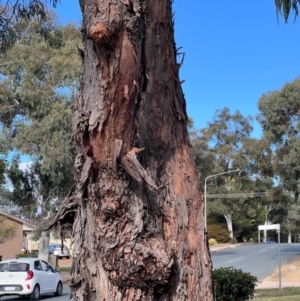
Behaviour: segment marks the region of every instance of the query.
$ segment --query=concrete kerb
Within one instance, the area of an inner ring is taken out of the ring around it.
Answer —
[[[235,248],[241,246],[245,244],[243,243],[238,243],[236,244],[225,244],[213,246],[210,246],[210,252],[215,252],[223,250]]]

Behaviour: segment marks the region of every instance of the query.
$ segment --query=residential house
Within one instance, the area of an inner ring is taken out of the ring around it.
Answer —
[[[0,258],[5,259],[14,257],[18,254],[22,253],[22,251],[27,250],[31,250],[32,239],[29,239],[33,236],[37,229],[37,227],[29,222],[16,217],[7,213],[0,211],[0,215],[6,217],[5,222],[15,225],[16,229],[16,232],[14,237],[8,240],[4,243],[0,244]]]
[[[32,239],[38,228],[30,222],[26,221],[4,212],[0,210],[0,215],[6,217],[6,222],[14,224],[16,227],[16,234],[13,238],[2,244],[0,244],[0,260],[2,255],[2,260],[15,257],[16,255],[26,251],[38,251],[39,245],[39,241]],[[50,244],[61,244],[61,239],[56,236],[52,230],[50,233]],[[64,244],[70,249],[71,255],[72,253],[71,242],[70,238],[66,238]]]

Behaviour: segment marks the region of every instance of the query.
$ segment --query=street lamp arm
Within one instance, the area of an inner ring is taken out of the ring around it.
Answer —
[[[230,173],[234,172],[238,172],[242,171],[239,169],[235,169],[237,170],[233,170],[229,171],[216,174],[212,175],[209,176],[205,178],[205,183],[207,179],[221,175]]]

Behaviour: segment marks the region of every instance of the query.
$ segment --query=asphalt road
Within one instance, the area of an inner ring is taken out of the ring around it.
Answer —
[[[69,301],[70,299],[70,291],[69,286],[65,285],[64,286],[63,292],[62,296],[58,297],[54,297],[53,294],[52,294],[41,296],[40,300],[51,301]],[[17,296],[10,296],[8,297],[3,297],[2,296],[1,301],[4,300],[17,301],[15,300],[22,301],[27,301],[29,300],[24,298],[20,298]]]
[[[260,280],[264,279],[273,273],[279,266],[279,249],[277,243],[271,244],[262,244],[245,245],[235,248],[211,253],[213,264],[213,268],[216,269],[222,267],[233,267],[241,270],[245,272],[248,272],[255,276]],[[300,244],[290,244],[284,243],[280,245],[280,249],[281,265],[287,263],[300,256]]]

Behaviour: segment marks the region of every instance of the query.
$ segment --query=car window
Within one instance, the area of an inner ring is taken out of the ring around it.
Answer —
[[[21,271],[28,271],[29,269],[29,264],[25,263],[19,263],[19,267]]]
[[[1,263],[0,266],[0,272],[8,271],[13,272],[19,272],[28,271],[29,269],[29,265],[28,263],[24,263],[20,262],[21,263],[15,262],[11,262],[9,263]]]
[[[8,270],[8,263],[0,263],[0,272],[4,272],[4,271]]]
[[[39,260],[38,260],[34,262],[34,269],[37,270],[43,270],[43,269]]]
[[[42,261],[42,264],[45,271],[49,271],[54,273],[55,272],[51,265],[48,263],[44,261]]]

